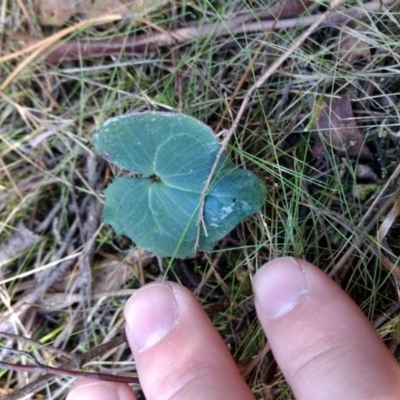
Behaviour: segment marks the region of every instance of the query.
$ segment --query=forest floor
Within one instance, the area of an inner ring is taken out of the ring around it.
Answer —
[[[29,373],[2,368],[0,392],[3,399],[40,398],[63,399],[76,378],[65,373],[43,378],[44,369],[35,362],[72,371],[82,360],[85,370],[134,376],[136,365],[121,335],[124,326],[123,307],[130,295],[147,282],[165,279],[180,282],[195,293],[241,367],[242,373],[257,399],[292,399],[292,394],[276,364],[256,318],[250,280],[259,267],[272,258],[289,255],[306,259],[330,275],[356,302],[394,354],[399,358],[400,326],[400,8],[398,0],[335,1],[339,6],[329,12],[330,1],[317,0],[149,2],[155,7],[147,11],[146,2],[120,1],[128,8],[122,13],[110,8],[107,1],[80,2],[80,10],[70,10],[59,1],[4,1],[0,2],[0,322],[1,362],[35,365]],[[120,171],[95,154],[90,140],[103,121],[113,116],[144,110],[183,112],[204,122],[222,137],[231,131],[228,154],[237,165],[250,170],[265,182],[269,195],[263,208],[218,242],[213,251],[182,259],[158,258],[101,222],[104,189]]]

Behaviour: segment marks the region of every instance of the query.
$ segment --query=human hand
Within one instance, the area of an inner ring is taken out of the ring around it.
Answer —
[[[355,304],[332,280],[316,267],[304,261],[286,257],[272,261],[259,270],[253,281],[257,314],[278,363],[297,399],[317,400],[338,399],[400,399],[400,370],[397,362],[380,339],[369,322]],[[166,282],[146,285],[131,297],[125,308],[126,334],[135,359],[142,387],[147,399],[253,399],[252,393],[243,380],[224,342],[191,292],[178,284]],[[82,379],[70,391],[67,400],[136,400],[128,385]]]

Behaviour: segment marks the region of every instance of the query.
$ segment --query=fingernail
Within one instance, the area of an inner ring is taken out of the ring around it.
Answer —
[[[255,300],[258,307],[268,319],[278,318],[285,314],[294,308],[302,297],[307,291],[306,279],[301,267],[295,259],[291,257],[285,257],[273,260],[266,264],[258,271],[253,280],[253,287],[255,295]]]
[[[79,384],[70,391],[66,399],[67,400],[84,400],[88,399],[105,400],[120,400],[117,389],[114,383],[110,382],[98,381],[92,381],[85,384]]]
[[[171,287],[166,283],[145,286],[136,292],[128,301],[125,307],[124,313],[127,325],[127,336],[129,336],[130,342],[140,352],[144,351],[154,345],[170,332],[173,327],[177,324],[178,318],[178,308],[175,296]]]

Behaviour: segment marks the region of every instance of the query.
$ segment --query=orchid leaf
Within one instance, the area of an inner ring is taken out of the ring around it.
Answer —
[[[136,244],[161,256],[185,257],[193,255],[198,230],[197,225],[201,193],[215,161],[220,145],[210,128],[194,118],[181,114],[154,112],[144,112],[115,117],[106,121],[92,139],[96,151],[110,162],[135,174],[134,176],[116,178],[105,191],[105,203],[103,213],[103,221],[111,225],[117,233],[131,238]],[[240,222],[257,211],[265,201],[266,191],[261,181],[250,171],[238,168],[224,156],[220,161],[211,183],[205,202],[204,215],[205,226],[200,230],[199,250],[208,251]]]

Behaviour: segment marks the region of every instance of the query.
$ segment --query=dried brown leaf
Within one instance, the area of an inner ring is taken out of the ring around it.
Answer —
[[[93,283],[92,290],[94,294],[104,292],[112,291],[120,289],[128,280],[134,276],[135,272],[135,266],[140,266],[144,268],[149,265],[154,258],[154,254],[143,250],[136,250],[130,252],[123,262],[115,260],[104,260],[95,267],[93,271]]]
[[[116,260],[104,259],[92,268],[92,293],[94,294],[117,290],[121,288],[129,279],[133,277],[138,266],[144,268],[149,265],[154,257],[154,254],[144,250],[137,251],[131,251],[124,260]],[[79,279],[79,271],[77,269],[63,279],[58,280],[52,287],[53,290],[63,293],[71,291],[71,288],[75,288]]]
[[[346,37],[341,36],[333,50],[332,55],[338,62],[347,64],[353,67],[357,63],[361,62],[365,63],[369,63],[371,60],[371,53],[369,45],[364,41],[360,39],[348,36]]]
[[[387,215],[379,228],[377,238],[378,236],[378,242],[381,243],[387,235],[392,226],[396,219],[400,214],[400,196],[395,202],[395,203]]]
[[[297,17],[301,16],[304,12],[311,8],[315,2],[311,0],[281,0],[281,1],[266,3],[265,14],[263,13],[261,17],[264,18],[271,18],[276,19]]]
[[[117,13],[115,14],[136,13],[142,15],[165,3],[169,0],[74,0],[76,1],[69,0],[65,1],[55,0],[37,0],[37,7],[36,7],[41,25],[54,25],[58,26],[66,23],[69,19],[78,14],[88,18],[95,18],[107,14]]]
[[[350,96],[346,95],[339,98],[334,98],[324,101],[318,113],[316,120],[317,131],[322,141],[336,150],[346,154],[350,158],[355,158],[362,157],[370,159],[373,158],[368,148],[365,146],[363,137],[355,121],[351,105]]]
[[[0,246],[0,267],[2,267],[15,259],[22,253],[27,249],[36,244],[42,239],[37,235],[32,232],[20,221],[14,233],[4,244]],[[1,271],[1,277],[4,272],[3,268]]]
[[[357,178],[367,181],[371,183],[376,183],[380,182],[380,180],[378,176],[374,171],[370,165],[358,163],[356,167],[356,174]]]

